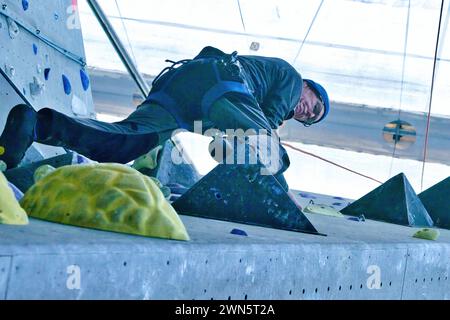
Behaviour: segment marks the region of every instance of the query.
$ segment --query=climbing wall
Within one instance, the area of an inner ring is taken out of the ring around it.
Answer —
[[[77,0],[49,0],[45,1],[27,0],[1,0],[0,5],[0,66],[21,93],[26,97],[36,110],[47,106],[67,114],[83,117],[94,117],[94,113],[89,78],[87,74],[82,34],[78,16]],[[0,75],[0,129],[3,130],[8,112],[16,103],[24,103],[20,96],[4,78]],[[48,154],[49,149],[45,149]]]

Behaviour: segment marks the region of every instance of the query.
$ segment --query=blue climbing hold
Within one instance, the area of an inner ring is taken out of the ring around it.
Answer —
[[[33,43],[32,48],[33,46],[33,52],[36,56],[38,52],[38,48],[37,45]]]
[[[48,68],[45,68],[44,71],[44,76],[45,80],[48,80],[49,78],[50,70],[52,69]]]
[[[72,91],[71,83],[70,82],[68,78],[64,75],[62,75],[62,79],[64,88],[64,91],[66,95],[70,95]]]
[[[304,198],[316,199],[316,197],[315,196],[305,192],[300,192],[297,194]]]
[[[89,77],[88,76],[86,72],[82,69],[80,69],[80,75],[82,86],[85,91],[88,90],[90,83]]]
[[[22,0],[22,6],[24,11],[28,10],[29,6],[29,1],[27,0]]]
[[[248,234],[244,231],[240,229],[234,229],[229,233],[236,235],[244,236],[248,236]]]

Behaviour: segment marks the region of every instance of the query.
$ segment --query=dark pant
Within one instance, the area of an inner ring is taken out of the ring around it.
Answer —
[[[93,160],[101,162],[108,162],[127,163],[146,153],[156,146],[164,143],[179,126],[173,116],[159,105],[144,103],[126,119],[120,122],[110,123],[89,119],[71,117],[54,110],[46,108],[42,109],[38,112],[38,118],[36,128],[36,141],[45,144],[63,147],[77,152]],[[271,131],[270,127],[258,105],[247,100],[228,98],[222,98],[214,103],[210,109],[209,114],[204,120],[204,130],[214,127],[224,132],[228,129],[265,129]],[[282,174],[283,170],[275,176],[285,190],[289,190],[287,184]]]
[[[108,123],[91,119],[70,117],[57,111],[47,108],[39,110],[36,128],[36,141],[45,144],[63,147],[73,150],[93,160],[101,162],[108,162],[127,163],[146,153],[163,141],[166,137],[170,137],[170,133],[178,127],[171,115],[161,107],[153,104],[144,104],[123,121],[112,123]]]

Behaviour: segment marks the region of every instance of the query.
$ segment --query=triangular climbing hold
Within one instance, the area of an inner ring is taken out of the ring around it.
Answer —
[[[363,214],[368,219],[376,220],[408,226],[423,227],[429,227],[433,226],[433,222],[424,206],[418,197],[404,174],[400,173],[361,198],[352,203],[340,212],[346,215],[357,216]]]
[[[449,177],[429,188],[418,195],[423,204],[434,222],[436,227],[450,229],[450,177]]]
[[[176,211],[181,214],[240,223],[307,233],[320,234],[302,212],[292,201],[275,178],[271,175],[260,175],[260,165],[238,165],[220,164],[204,177],[172,204]]]

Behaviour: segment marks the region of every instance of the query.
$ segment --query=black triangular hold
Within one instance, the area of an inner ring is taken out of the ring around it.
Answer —
[[[429,188],[418,195],[432,219],[437,227],[448,229],[450,229],[450,177],[449,177]]]
[[[60,155],[40,161],[32,163],[19,167],[8,170],[4,173],[7,179],[24,193],[34,184],[34,173],[36,169],[43,165],[50,165],[56,168],[63,166],[72,164],[74,154],[72,152],[68,152],[68,153]]]
[[[260,165],[239,165],[219,164],[208,174],[204,177],[172,204],[176,211],[180,214],[261,226],[266,227],[308,233],[319,234],[311,223],[292,201],[277,180],[271,175],[260,175]]]
[[[429,227],[433,226],[433,222],[425,208],[418,197],[404,174],[402,173],[385,182],[385,183],[354,202],[340,212],[346,215],[359,216],[363,214],[366,218],[391,223],[409,226],[420,227]]]
[[[157,178],[163,185],[178,184],[186,187],[190,187],[200,180],[201,176],[193,165],[191,160],[187,157],[186,153],[180,151],[176,151],[178,157],[183,159],[178,163],[174,163],[173,158],[174,148],[177,148],[172,140],[173,139],[168,139],[163,146],[163,148],[158,152],[157,167],[153,169],[143,168],[138,170],[143,174]]]

